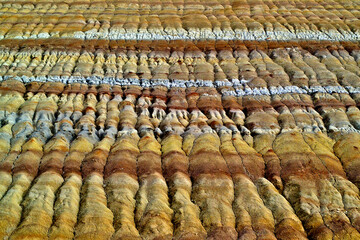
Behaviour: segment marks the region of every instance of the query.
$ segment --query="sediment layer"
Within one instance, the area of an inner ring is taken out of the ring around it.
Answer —
[[[0,1],[0,162],[0,239],[174,239],[251,240],[360,239],[360,89],[359,4],[355,1],[172,1],[21,1]]]
[[[352,1],[319,1],[309,0],[304,2],[239,0],[225,1],[131,1],[125,0],[99,1],[85,1],[81,0],[65,1],[38,1],[30,0],[20,3],[16,1],[2,1],[0,7],[2,14],[0,25],[0,39],[6,39],[65,38],[84,39],[152,39],[163,40],[186,39],[205,39],[228,40],[236,39],[245,40],[295,40],[299,39],[312,40],[316,39],[327,40],[339,40],[354,41],[359,40],[359,5]]]
[[[359,216],[358,141],[360,137],[358,120],[357,93],[350,93],[348,89],[356,88],[356,81],[349,78],[341,82],[327,64],[319,60],[319,53],[338,59],[335,51],[323,50],[313,54],[301,49],[275,49],[268,52],[243,50],[240,57],[231,60],[229,56],[221,66],[232,64],[245,71],[239,85],[185,86],[176,86],[168,87],[164,84],[152,84],[157,80],[149,80],[150,85],[92,85],[80,83],[64,84],[60,82],[33,82],[25,84],[12,78],[1,82],[1,105],[4,109],[9,99],[18,99],[12,108],[4,111],[1,130],[10,136],[2,146],[3,157],[1,162],[2,194],[0,205],[2,236],[17,239],[32,236],[68,239],[76,238],[111,239],[173,239],[218,239],[222,238],[233,239],[318,239],[324,236],[328,238],[355,239],[360,237]],[[355,58],[348,53],[348,67],[338,60],[336,71],[342,71],[357,79]],[[326,91],[273,91],[285,85],[292,87],[316,86]],[[211,66],[210,61],[205,58],[190,59],[195,63],[190,67]],[[257,89],[271,89],[267,94],[248,94]],[[347,91],[329,90],[328,82]],[[231,91],[235,92],[244,87],[246,94],[224,94]],[[237,82],[227,80],[224,73],[223,82]]]

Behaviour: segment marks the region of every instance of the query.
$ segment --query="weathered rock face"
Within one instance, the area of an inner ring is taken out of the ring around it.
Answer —
[[[162,1],[158,2],[98,1],[15,1],[0,2],[1,19],[0,24],[0,239],[174,239],[251,240],[360,239],[360,88],[359,5],[354,1],[253,1]]]
[[[59,87],[59,93],[48,92],[50,83],[26,85],[34,91],[23,94],[4,90],[1,98],[8,99],[11,93],[19,103],[14,111],[15,120],[6,122],[1,129],[10,136],[4,145],[1,166],[3,196],[0,203],[4,238],[21,239],[26,236],[71,239],[141,239],[222,239],[294,239],[321,238],[359,239],[360,201],[356,170],[357,139],[359,134],[356,129],[357,109],[355,105],[347,107],[338,99],[331,93],[287,93],[277,92],[261,95],[228,95],[224,98],[220,93],[233,90],[228,87],[195,86],[185,90],[181,86],[169,89],[165,86],[142,87],[129,85],[125,89],[108,85],[88,87],[75,84]],[[5,81],[2,86],[6,87],[22,83]],[[318,105],[327,98],[331,104]],[[5,120],[12,116],[4,113]],[[273,91],[274,87],[270,85],[266,87]]]
[[[112,1],[93,2],[87,1],[52,1],[47,4],[35,1],[28,1],[24,4],[5,4],[1,6],[1,11],[7,13],[6,20],[0,24],[0,38],[5,40],[12,39],[32,39],[36,38],[49,39],[67,39],[71,38],[92,40],[93,39],[132,40],[149,39],[166,40],[189,39],[231,40],[235,39],[248,40],[288,40],[292,39],[353,41],[358,40],[359,36],[357,29],[357,16],[358,5],[352,1],[340,2],[325,1],[319,2],[312,0],[305,3],[268,1],[264,2],[250,1],[212,2],[181,2],[176,1],[148,3]]]

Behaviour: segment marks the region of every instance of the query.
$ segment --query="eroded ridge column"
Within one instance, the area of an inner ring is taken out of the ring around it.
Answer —
[[[206,231],[203,227],[199,218],[200,212],[199,208],[191,200],[192,183],[190,177],[188,169],[189,167],[189,160],[182,148],[183,140],[182,135],[188,124],[188,119],[187,104],[185,96],[185,89],[181,88],[171,88],[168,94],[169,99],[168,106],[169,112],[161,123],[161,129],[164,135],[164,136],[161,142],[162,148],[162,167],[164,172],[164,176],[169,186],[169,193],[171,201],[171,207],[174,212],[173,220],[174,224],[174,239],[205,239],[206,235]]]
[[[75,132],[78,136],[72,142],[70,146],[69,152],[64,161],[63,174],[64,182],[58,191],[57,198],[54,205],[54,213],[53,222],[48,234],[49,239],[74,239],[74,228],[77,221],[77,216],[80,204],[80,192],[82,184],[81,169],[82,162],[87,154],[91,152],[95,144],[98,140],[98,136],[96,134],[95,119],[96,107],[97,104],[96,91],[92,86],[88,89],[84,89],[78,93],[74,99],[74,112],[71,117],[71,119],[79,119],[75,125]]]
[[[138,145],[139,137],[135,128],[137,120],[137,115],[135,112],[135,105],[137,94],[125,92],[125,96],[123,101],[121,101],[121,91],[115,94],[113,101],[118,100],[118,110],[113,110],[114,115],[119,117],[119,123],[120,131],[118,132],[116,141],[111,149],[105,169],[105,190],[107,195],[108,205],[114,216],[114,220],[113,223],[115,231],[111,239],[126,239],[130,240],[135,239],[140,239],[140,235],[135,225],[134,216],[135,206],[136,202],[135,197],[139,187],[136,168],[136,162],[139,151]]]
[[[336,175],[340,176],[344,174],[340,163],[333,154],[328,147],[331,142],[320,130],[315,124],[321,119],[314,120],[320,116],[312,111],[312,107],[308,106],[306,111],[303,106],[309,105],[309,99],[301,101],[298,95],[283,94],[279,96],[283,105],[278,107],[279,117],[281,120],[282,133],[278,135],[274,142],[274,149],[281,160],[282,168],[282,178],[285,184],[283,194],[293,206],[297,214],[303,222],[304,226],[308,233],[310,238],[318,239],[331,238],[349,239],[358,237],[358,233],[351,225],[350,221],[346,215],[341,195],[331,183],[332,177]],[[342,226],[340,229],[338,225]]]
[[[170,207],[168,195],[168,188],[165,180],[162,174],[161,157],[161,145],[156,139],[154,131],[154,126],[150,120],[148,108],[151,103],[151,100],[149,94],[145,92],[138,100],[137,110],[139,114],[138,118],[137,127],[140,137],[138,145],[140,152],[137,159],[137,170],[140,186],[137,194],[136,201],[135,221],[141,237],[147,239],[154,239],[158,238],[167,239],[172,239],[173,233],[173,225],[171,221],[173,213],[173,211]]]
[[[265,207],[262,200],[257,192],[256,185],[252,182],[263,176],[264,168],[264,161],[254,149],[249,146],[253,141],[244,141],[238,129],[235,124],[226,114],[221,104],[221,98],[217,93],[209,89],[205,94],[201,95],[197,102],[197,104],[202,111],[206,113],[208,119],[207,122],[217,132],[220,139],[220,151],[226,163],[234,183],[234,196],[233,209],[236,219],[236,228],[239,239],[254,239],[258,238],[275,239],[274,233],[274,220],[270,210]],[[245,136],[249,139],[248,131],[245,127],[241,126]],[[239,108],[237,112],[241,111]]]
[[[18,81],[12,80],[14,81],[2,82],[0,88],[0,137],[0,162],[7,156],[10,151],[11,147],[11,140],[14,136],[12,131],[12,127],[16,124],[16,120],[19,118],[18,110],[23,105],[25,101],[24,97],[25,89],[24,85]],[[0,198],[3,196],[0,194]]]
[[[31,136],[22,147],[20,156],[15,160],[13,171],[13,180],[8,190],[0,202],[0,227],[1,225],[0,236],[3,238],[8,238],[12,233],[20,222],[22,210],[21,204],[24,196],[30,187],[32,182],[37,174],[40,161],[44,153],[43,147],[52,135],[51,129],[55,120],[55,113],[57,110],[57,104],[58,98],[54,93],[47,96],[43,93],[39,93],[39,102],[36,108],[36,112],[34,118],[34,122],[36,126],[36,129]],[[47,150],[48,144],[45,147]]]
[[[348,179],[352,182],[360,189],[360,179],[359,175],[360,171],[359,144],[360,135],[359,128],[359,120],[360,114],[359,109],[355,106],[355,102],[345,105],[345,103],[337,100],[329,94],[327,95],[324,94],[316,100],[321,104],[321,101],[329,103],[328,106],[324,105],[319,109],[319,112],[324,119],[325,124],[329,131],[329,136],[336,141],[333,149],[336,156],[340,159]]]
[[[63,164],[65,157],[68,153],[70,144],[74,135],[73,122],[70,118],[73,112],[73,101],[76,95],[73,93],[68,94],[65,91],[59,99],[59,113],[55,123],[55,134],[48,143],[44,146],[44,154],[41,160],[39,168],[39,172],[33,184],[27,193],[22,204],[24,208],[22,216],[22,220],[10,238],[13,239],[35,238],[42,239],[47,238],[48,231],[52,223],[52,219],[54,212],[53,207],[56,192],[63,182],[62,171]]]
[[[277,158],[276,154],[272,154],[272,142],[276,135],[272,130],[276,130],[276,127],[271,128],[271,124],[277,124],[273,120],[272,115],[267,116],[269,121],[263,121],[258,117],[262,115],[271,114],[271,111],[267,112],[258,111],[259,116],[255,110],[246,121],[248,125],[251,122],[249,126],[252,131],[256,130],[258,134],[254,134],[254,149],[249,146],[242,140],[242,136],[236,131],[232,133],[232,143],[234,148],[241,158],[241,162],[232,162],[236,166],[243,162],[245,176],[238,172],[232,173],[239,175],[236,179],[239,192],[236,203],[239,208],[242,206],[250,214],[252,226],[258,238],[264,238],[275,237],[279,239],[306,239],[306,235],[301,223],[288,201],[281,195],[276,187],[279,182],[275,180],[274,184],[264,177],[264,167],[257,174],[249,166],[244,164],[252,159],[257,159],[258,163],[262,161],[271,167],[271,162],[262,160],[262,157],[254,150],[260,148],[264,158],[272,156]],[[221,134],[224,139],[224,144],[226,144],[225,140],[231,136],[227,136],[225,131]],[[241,165],[239,166],[233,169],[241,169]],[[246,189],[246,194],[244,194],[242,189]],[[272,177],[270,180],[274,180]]]
[[[342,196],[342,201],[338,200],[337,204],[342,206],[336,209],[342,209],[335,214],[331,213],[331,208],[327,210],[327,214],[330,214],[334,216],[341,214],[346,214],[349,219],[341,218],[348,223],[350,220],[353,227],[359,231],[359,196],[358,198],[359,192],[353,177],[357,174],[350,174],[356,172],[356,156],[354,159],[354,151],[356,154],[356,139],[359,139],[359,134],[358,132],[351,123],[352,117],[350,113],[346,114],[344,108],[346,107],[341,107],[341,103],[333,99],[330,95],[322,94],[319,98],[319,102],[315,101],[316,106],[322,102],[324,105],[319,108],[319,111],[324,118],[325,125],[330,130],[328,134],[332,139],[325,136],[319,136],[313,137],[307,136],[306,140],[308,143],[319,156],[325,164],[331,175],[328,180],[330,183],[326,182],[322,183],[328,185],[331,183],[333,187],[337,189],[337,195],[333,194],[337,199]],[[338,105],[330,107],[333,104]],[[351,106],[348,108],[355,107],[356,106]],[[314,144],[319,142],[322,144]]]
[[[354,232],[349,225],[349,219],[353,226],[358,229],[356,213],[359,209],[355,207],[357,201],[355,196],[358,194],[352,190],[356,187],[346,179],[341,163],[334,154],[333,147],[335,142],[326,136],[327,132],[325,125],[328,127],[329,136],[334,137],[344,135],[339,133],[344,130],[351,131],[356,131],[351,124],[357,126],[358,112],[355,106],[355,103],[339,83],[349,89],[349,82],[355,86],[354,75],[350,74],[348,79],[336,78],[333,73],[346,75],[350,73],[344,70],[339,61],[332,56],[328,51],[323,49],[317,52],[317,56],[321,57],[321,62],[306,51],[298,48],[291,49],[277,49],[272,51],[272,57],[286,69],[293,84],[313,91],[312,97],[308,94],[285,94],[279,98],[283,104],[287,106],[292,116],[297,129],[301,131],[305,141],[320,160],[329,173],[326,179],[322,179],[319,194],[320,203],[323,217],[327,226],[334,230],[335,236],[345,236]],[[342,233],[338,231],[335,222],[340,222],[345,226]],[[331,205],[326,202],[330,192],[333,199]],[[282,114],[282,122],[286,122],[290,115]],[[278,108],[282,111],[286,108]],[[325,124],[321,119],[324,117]],[[331,218],[327,217],[331,214]],[[336,213],[331,212],[336,210]]]
[[[34,122],[34,118],[38,104],[40,100],[45,95],[41,93],[34,94],[40,90],[42,86],[46,89],[52,83],[39,83],[35,82],[28,87],[28,92],[26,95],[26,102],[22,106],[19,111],[19,116],[16,122],[11,129],[13,136],[10,141],[10,148],[7,155],[1,160],[0,165],[0,178],[3,178],[0,184],[0,197],[2,197],[5,193],[11,183],[12,179],[10,172],[13,167],[14,163],[19,156],[23,145],[28,139],[35,130]],[[23,84],[10,80],[2,83],[2,87],[6,89],[12,88],[10,89],[21,91],[25,91]],[[60,93],[62,90],[62,86],[55,86],[52,93]],[[4,126],[6,128],[3,130],[9,129]]]
[[[35,95],[31,92],[28,92],[25,96],[25,102],[21,106],[18,113],[18,116],[10,130],[4,125],[4,136],[7,132],[8,137],[10,138],[8,143],[6,137],[2,138],[3,144],[8,146],[4,147],[10,149],[3,149],[4,153],[1,159],[0,166],[0,198],[3,197],[12,181],[11,171],[14,163],[20,154],[23,145],[27,140],[31,133],[34,131],[33,120],[37,105],[40,99],[40,94]],[[10,125],[7,126],[10,127]]]
[[[115,141],[115,137],[117,132],[117,127],[119,120],[118,116],[112,113],[113,110],[117,111],[118,100],[110,100],[110,90],[108,85],[101,85],[98,91],[99,97],[99,101],[96,108],[98,115],[96,121],[96,126],[99,127],[98,135],[101,140],[96,143],[92,151],[86,155],[83,161],[82,160],[81,170],[83,181],[80,194],[80,205],[77,224],[75,227],[75,239],[110,239],[114,232],[113,223],[113,214],[107,206],[107,201],[104,186],[103,173],[111,147]]]
[[[189,170],[193,183],[192,193],[191,197],[200,209],[200,219],[207,233],[209,239],[225,238],[230,239],[237,239],[237,233],[235,229],[235,216],[232,209],[232,205],[234,198],[234,186],[226,163],[219,150],[220,144],[220,140],[217,134],[207,123],[207,117],[198,109],[197,102],[201,93],[206,92],[206,88],[202,89],[197,93],[195,88],[189,88],[187,91],[187,97],[188,107],[191,111],[190,122],[184,135],[184,151],[189,155]],[[207,106],[207,111],[220,106],[210,106],[212,102],[206,102]]]
[[[242,81],[233,80],[233,86],[231,87],[225,85],[218,88],[222,92],[230,95],[222,95],[222,104],[227,112],[220,110],[220,114],[214,114],[220,117],[217,121],[223,121],[223,127],[220,123],[216,128],[222,143],[220,148],[232,174],[235,188],[234,213],[239,219],[238,224],[239,238],[246,239],[266,238],[291,239],[306,239],[306,234],[299,219],[295,214],[290,204],[277,190],[282,190],[282,181],[280,175],[280,160],[272,149],[272,143],[280,129],[277,120],[278,113],[272,107],[268,89],[269,85],[280,85],[280,80],[286,83],[285,74],[281,72],[279,67],[271,61],[263,51],[253,51],[249,59],[247,50],[239,49],[234,53],[238,56],[239,76],[243,77]],[[227,117],[226,112],[232,117],[234,111],[241,112],[241,104],[246,112],[245,127],[240,125],[238,130],[235,125],[236,119]],[[276,80],[271,75],[273,73],[281,76]],[[254,141],[250,141],[250,130]],[[263,76],[267,81],[257,76]],[[216,98],[211,100],[216,101]]]

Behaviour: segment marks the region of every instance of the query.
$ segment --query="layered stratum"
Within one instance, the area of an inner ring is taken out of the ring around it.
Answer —
[[[57,0],[0,0],[0,7],[1,16],[0,23],[0,39],[35,39],[60,38],[128,40],[155,39],[171,40],[180,39],[195,39],[203,38],[221,40],[293,40],[298,39],[317,40],[342,40],[351,41],[360,39],[359,22],[359,12],[360,6],[358,0],[305,0],[301,1],[275,0],[163,0],[67,0],[63,1]]]
[[[147,240],[329,240],[360,240],[360,45],[360,3],[356,1],[274,1],[270,0],[198,1],[171,0],[167,1],[87,0],[46,1],[36,0],[2,0],[0,7],[0,239],[22,240],[26,239]]]

